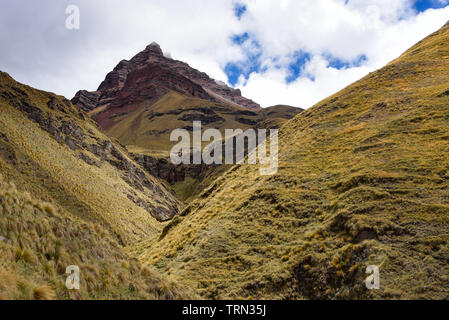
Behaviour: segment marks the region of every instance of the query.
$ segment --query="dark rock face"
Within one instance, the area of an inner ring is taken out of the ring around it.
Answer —
[[[123,60],[109,73],[96,91],[90,92],[83,90],[78,92],[72,100],[72,103],[78,106],[83,110],[88,112],[99,107],[105,107],[103,111],[106,115],[97,120],[101,125],[106,127],[110,124],[104,119],[124,109],[129,112],[129,107],[145,100],[156,101],[166,93],[171,90],[196,97],[216,102],[225,102],[235,104],[248,109],[257,111],[261,109],[258,104],[241,96],[240,90],[231,88],[224,84],[211,79],[208,75],[193,68],[187,64],[164,56],[162,51],[158,44],[152,42],[146,49],[135,56],[129,61]]]
[[[147,99],[149,99],[163,95],[170,90],[173,90],[183,94],[187,94],[202,99],[213,99],[203,88],[182,75],[175,73],[168,69],[162,68],[157,65],[148,65],[148,66],[135,70],[129,74],[121,91],[111,104],[111,107],[115,108],[123,106],[130,103],[137,103]]]
[[[171,184],[175,184],[177,182],[184,181],[186,177],[191,177],[199,180],[203,179],[206,173],[209,168],[205,165],[175,165],[171,163],[168,159],[158,158],[153,157],[145,155],[135,154],[134,158],[137,163],[148,172],[154,176],[165,180]]]
[[[446,91],[438,95],[438,97],[442,98],[445,97],[449,96],[449,90]]]
[[[255,126],[257,124],[257,120],[256,122],[255,120],[241,117],[240,118],[236,118],[236,120],[237,122],[242,123],[248,125]]]
[[[104,83],[105,92],[108,92],[108,97],[100,100],[100,103],[106,103],[107,108],[93,117],[105,129],[109,128],[113,123],[114,117],[118,115],[133,111],[141,102],[145,101],[150,103],[155,102],[171,90],[194,97],[209,100],[214,100],[202,87],[183,76],[154,64],[151,64],[133,71],[128,74],[125,81],[122,86],[120,78],[116,84],[122,87],[118,92],[114,87],[110,88]],[[109,77],[117,79],[115,75]]]
[[[72,103],[80,107],[83,111],[88,112],[89,112],[96,108],[101,94],[99,91],[91,92],[84,90],[80,90],[75,96],[72,100]]]
[[[14,165],[16,164],[17,160],[16,154],[12,146],[10,145],[9,140],[6,135],[0,132],[0,158],[4,159],[7,163]]]
[[[201,121],[203,125],[208,125],[214,123],[222,123],[226,120],[216,114],[211,114],[196,113],[192,113],[188,114],[185,114],[177,119],[190,122],[197,121]]]

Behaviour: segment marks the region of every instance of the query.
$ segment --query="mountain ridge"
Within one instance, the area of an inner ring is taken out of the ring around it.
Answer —
[[[90,92],[83,90],[79,91],[72,100],[73,103],[88,112],[108,105],[110,101],[115,99],[126,84],[127,79],[129,75],[141,68],[146,68],[156,67],[165,71],[164,76],[178,78],[181,82],[193,82],[187,83],[184,93],[188,93],[194,96],[196,91],[205,91],[199,96],[213,102],[225,102],[234,104],[250,110],[261,110],[260,105],[252,101],[241,96],[241,90],[231,88],[224,84],[212,79],[205,73],[190,67],[187,63],[166,57],[157,43],[152,43],[130,60],[123,60],[109,73],[96,91]],[[173,90],[172,84],[162,81],[156,88],[160,87],[165,88],[164,93],[169,90]],[[152,92],[155,100],[161,97],[161,92]]]
[[[71,102],[88,113],[110,137],[117,139],[149,173],[165,180],[174,187],[180,200],[185,200],[195,195],[205,187],[204,181],[224,170],[209,170],[204,166],[174,166],[170,164],[169,151],[177,143],[170,140],[170,133],[177,129],[185,129],[192,131],[193,121],[201,121],[204,129],[214,128],[223,131],[232,128],[246,130],[251,128],[266,129],[274,129],[304,110],[289,106],[274,106],[265,110],[250,100],[243,98],[240,91],[210,78],[207,74],[192,68],[186,63],[166,57],[157,43],[152,43],[130,60],[121,60],[112,72],[108,73],[96,92],[79,91]]]
[[[225,299],[443,299],[449,298],[448,274],[449,236],[447,229],[449,222],[449,142],[449,88],[447,82],[449,71],[449,23],[423,40],[383,68],[370,74],[285,123],[280,130],[279,170],[275,176],[265,177],[258,175],[258,166],[235,166],[219,178],[181,212],[166,228],[158,241],[137,246],[142,263],[154,266],[163,273],[169,273],[182,283],[194,287],[203,297]],[[365,288],[366,269],[371,264],[380,268],[381,287],[378,291]]]

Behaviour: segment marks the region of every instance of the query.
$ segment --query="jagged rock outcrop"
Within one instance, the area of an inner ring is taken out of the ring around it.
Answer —
[[[210,166],[204,164],[194,165],[195,164],[187,165],[182,164],[180,165],[175,165],[170,162],[169,159],[152,157],[147,155],[134,154],[134,158],[137,163],[151,174],[156,177],[161,178],[172,184],[183,181],[188,177],[196,179],[202,181],[205,177],[207,173],[210,168]]]
[[[120,112],[120,108],[129,106],[144,100],[156,101],[169,91],[174,91],[195,97],[216,102],[223,102],[232,104],[252,110],[261,110],[260,105],[242,96],[240,90],[231,88],[225,84],[210,78],[207,74],[199,71],[191,67],[186,63],[172,59],[164,55],[158,44],[152,43],[130,60],[123,60],[109,73],[96,91],[90,92],[83,90],[79,91],[72,100],[73,104],[88,112],[100,107],[105,107],[102,111],[108,117]],[[102,124],[104,117],[99,121],[101,126],[109,124]]]
[[[72,99],[72,103],[80,107],[83,111],[87,112],[91,111],[97,107],[101,92],[97,91],[91,92],[84,90],[80,90],[82,91],[78,91],[74,98]]]

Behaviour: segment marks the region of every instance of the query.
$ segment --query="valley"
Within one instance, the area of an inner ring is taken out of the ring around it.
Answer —
[[[280,128],[279,172],[275,176],[265,177],[258,175],[258,166],[234,167],[219,178],[169,223],[158,242],[149,244],[141,243],[135,250],[141,261],[182,282],[197,287],[200,294],[211,299],[401,299],[430,298],[447,299],[448,207],[448,110],[447,90],[449,47],[449,24],[425,39],[385,67],[373,73],[297,116]],[[381,271],[381,289],[371,291],[364,288],[365,270],[368,265],[378,265]]]
[[[184,201],[198,194],[223,172],[229,169],[229,165],[219,166],[206,166],[201,164],[181,165],[172,165],[170,158],[170,151],[178,142],[169,140],[171,133],[178,128],[193,132],[193,121],[200,121],[204,130],[217,129],[225,137],[225,129],[263,129],[267,130],[278,128],[287,121],[303,111],[303,109],[282,105],[261,109],[259,105],[241,96],[240,91],[231,88],[224,84],[209,78],[206,74],[192,68],[183,62],[166,57],[158,44],[152,43],[128,61],[123,59],[106,77],[96,92],[79,91],[72,100],[73,104],[86,111],[105,131],[107,135],[118,140],[147,171],[173,185],[180,200]],[[201,143],[204,148],[209,143]]]
[[[122,60],[105,78],[96,92],[80,91],[71,100],[21,84],[4,72],[0,72],[0,251],[0,299],[406,299],[449,299],[449,22],[439,30],[424,39],[387,65],[306,110],[283,105],[262,109],[259,104],[242,96],[240,92],[181,62],[168,57],[155,42],[129,60]],[[176,128],[192,133],[194,121],[201,121],[203,129],[216,129],[224,136],[226,129],[279,129],[279,164],[275,175],[260,175],[263,164],[241,165],[172,164],[169,152],[177,142],[169,139]],[[82,273],[81,291],[68,291],[64,286],[68,265],[79,265]],[[377,291],[365,287],[366,268],[374,265],[380,268],[381,286]],[[217,310],[207,309],[192,311],[211,315]]]

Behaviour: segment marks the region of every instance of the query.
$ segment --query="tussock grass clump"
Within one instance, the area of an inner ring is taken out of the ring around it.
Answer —
[[[55,296],[54,290],[47,286],[41,286],[33,289],[33,299],[36,300],[52,300],[56,297]]]
[[[34,299],[38,300],[67,299],[168,299],[195,297],[190,291],[179,287],[172,281],[160,276],[154,271],[144,272],[139,262],[128,257],[110,234],[99,225],[84,221],[69,214],[55,205],[35,199],[28,193],[22,192],[16,188],[11,192],[11,185],[0,178],[0,234],[4,240],[0,242],[1,263],[0,268],[0,297],[4,299]],[[81,274],[81,291],[72,292],[65,287],[66,269],[70,264],[79,266]]]
[[[54,216],[56,215],[56,210],[54,206],[52,204],[48,203],[43,203],[42,206],[43,211],[44,211],[48,214]]]

